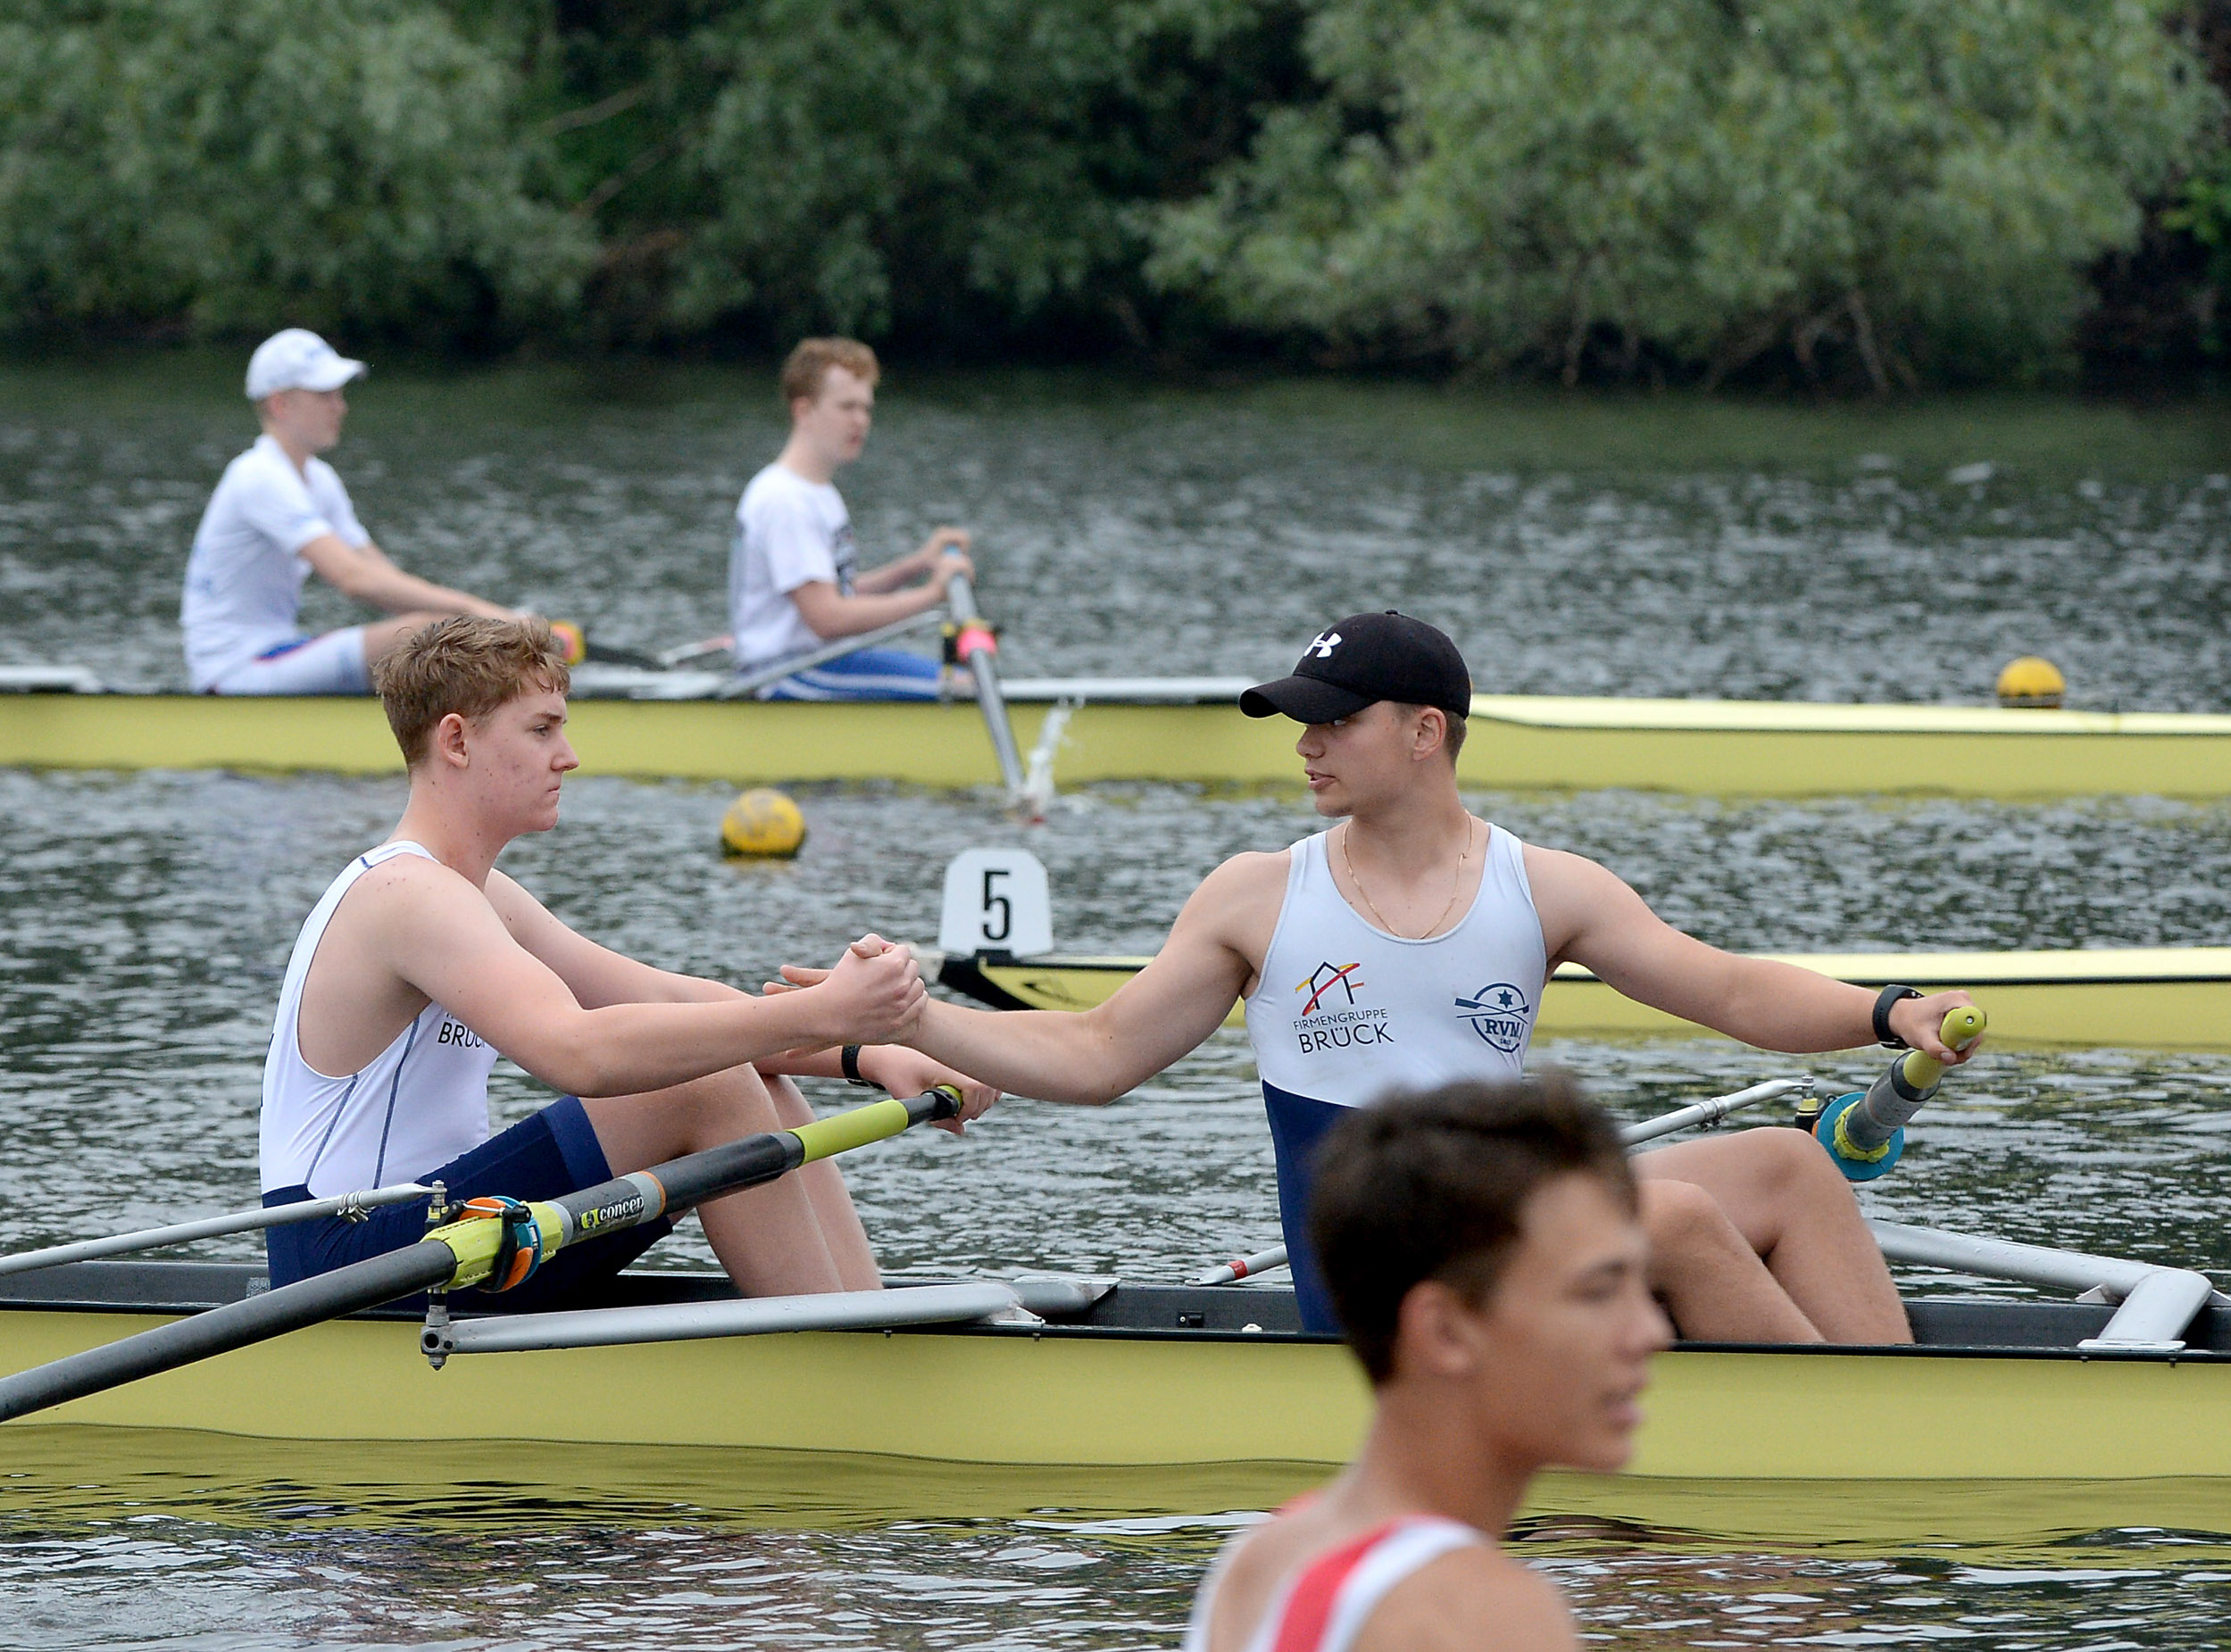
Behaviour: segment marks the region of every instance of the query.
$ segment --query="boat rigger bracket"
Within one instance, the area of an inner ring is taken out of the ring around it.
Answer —
[[[2077,1343],[2081,1351],[2174,1353],[2186,1347],[2182,1336],[2200,1313],[2210,1306],[2231,1307],[2231,1300],[2197,1271],[1870,1220],[1869,1225],[1886,1260],[2074,1291],[2080,1300],[2119,1305],[2099,1335]]]
[[[743,1299],[663,1306],[487,1316],[426,1327],[423,1352],[437,1363],[452,1355],[541,1350],[821,1331],[893,1329],[926,1324],[980,1323],[1028,1325],[1081,1316],[1113,1288],[1114,1281],[1093,1276],[1036,1274],[1010,1281],[981,1280],[870,1291]]]

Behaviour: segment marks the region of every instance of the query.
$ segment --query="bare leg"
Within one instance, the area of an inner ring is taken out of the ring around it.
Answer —
[[[881,1279],[875,1256],[838,1166],[826,1159],[802,1167],[793,1177],[804,1186],[827,1246],[847,1291],[881,1289]],[[814,1116],[793,1080],[779,1075],[765,1081],[781,1128],[809,1123]]]
[[[583,1099],[583,1105],[614,1174],[624,1174],[749,1135],[785,1127],[762,1082],[753,1069],[743,1067],[664,1090],[617,1098]],[[803,1180],[794,1175],[701,1205],[697,1212],[712,1247],[739,1291],[748,1296],[812,1293],[843,1290],[845,1283]]]
[[[1814,1344],[1825,1340],[1708,1191],[1690,1183],[1655,1176],[1642,1183],[1642,1218],[1650,1242],[1652,1290],[1662,1299],[1680,1336],[1692,1341]]]
[[[1901,1343],[1912,1340],[1904,1308],[1848,1183],[1817,1144],[1794,1130],[1769,1128],[1686,1142],[1635,1157],[1638,1177],[1689,1183],[1710,1196],[1798,1313],[1828,1342]]]

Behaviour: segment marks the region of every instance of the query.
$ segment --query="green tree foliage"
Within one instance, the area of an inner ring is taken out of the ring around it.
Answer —
[[[1136,303],[1151,297],[1141,278],[1151,203],[1195,191],[1210,166],[1240,152],[1258,100],[1293,79],[1299,12],[1286,0],[757,0],[752,4],[685,8],[669,4],[659,41],[635,31],[625,73],[572,80],[583,111],[613,110],[560,141],[611,238],[601,288],[622,331],[684,333],[740,327],[774,339],[826,328],[962,343],[1065,324],[1143,336]]]
[[[469,38],[440,7],[400,0],[48,0],[0,21],[0,320],[17,329],[182,322],[198,330],[260,332],[287,322],[458,339],[490,325],[563,310],[595,251],[588,227],[531,189],[537,155],[513,120],[519,88],[501,39]]]
[[[765,347],[832,328],[959,351],[1303,347],[1322,357],[1719,379],[1765,361],[1854,384],[2022,378],[2062,362],[2102,253],[2130,246],[2146,212],[2169,203],[2186,237],[2231,246],[2231,158],[2194,37],[2231,0],[0,0],[0,331],[109,329],[255,335],[284,321],[450,344],[506,344],[533,330],[593,345],[725,339]]]
[[[2216,95],[2146,0],[1316,0],[1306,45],[1328,92],[1272,112],[1248,156],[1164,219],[1151,272],[1166,286],[1203,294],[1231,320],[1270,333],[1302,332],[1346,357],[1417,353],[1494,366],[1539,361],[1572,378],[1594,368],[1679,365],[1714,381],[1773,349],[1813,369],[1830,348],[1873,381],[2024,378],[2062,363],[2093,259],[2135,241],[2144,203],[2202,148],[2221,117]]]

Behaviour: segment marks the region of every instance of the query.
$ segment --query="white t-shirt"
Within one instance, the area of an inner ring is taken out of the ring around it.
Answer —
[[[854,537],[843,498],[832,485],[812,483],[777,461],[760,470],[745,490],[737,509],[729,572],[729,610],[736,662],[742,670],[807,652],[823,643],[799,615],[790,593],[812,581],[830,582],[842,594],[851,594],[858,565]]]
[[[296,553],[308,543],[329,532],[354,546],[370,542],[333,468],[313,456],[299,473],[276,440],[267,434],[229,465],[205,510],[195,538],[179,613],[190,678],[197,691],[270,648],[296,638],[300,588],[311,569]]]

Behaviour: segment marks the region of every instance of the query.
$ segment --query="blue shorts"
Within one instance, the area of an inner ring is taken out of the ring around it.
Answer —
[[[443,1182],[452,1203],[479,1196],[504,1195],[521,1200],[545,1199],[604,1183],[612,1173],[579,1100],[566,1096],[438,1168],[412,1179],[422,1183]],[[271,1283],[274,1288],[415,1243],[425,1235],[428,1199],[372,1209],[362,1223],[334,1217],[266,1229]],[[525,1311],[556,1306],[570,1293],[618,1273],[672,1229],[672,1220],[664,1218],[570,1246],[515,1289],[497,1294],[470,1289],[451,1294],[457,1307]],[[266,1208],[311,1198],[306,1186],[273,1190],[262,1197]]]
[[[868,648],[860,650],[789,676],[760,691],[762,699],[797,701],[858,701],[934,700],[938,698],[940,668],[937,660],[900,650]]]
[[[1274,1148],[1281,1221],[1303,1329],[1312,1332],[1339,1334],[1341,1330],[1310,1240],[1307,1217],[1319,1142],[1326,1132],[1353,1109],[1288,1092],[1265,1083],[1261,1085]]]

